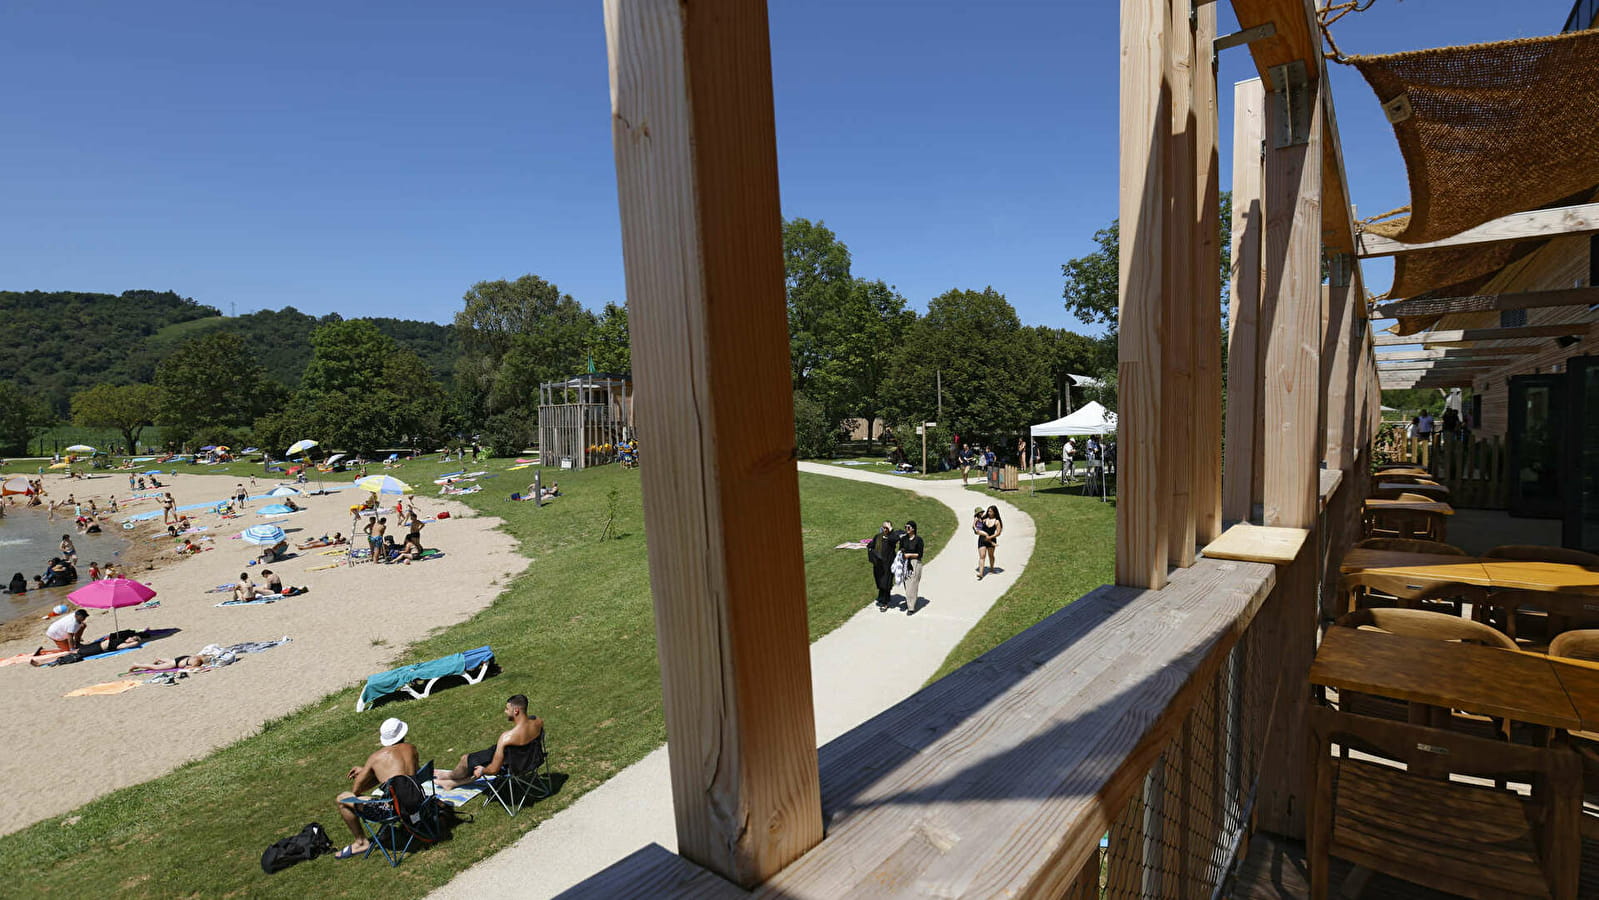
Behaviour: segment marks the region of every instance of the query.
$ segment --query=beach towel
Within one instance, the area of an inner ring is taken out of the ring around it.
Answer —
[[[299,511],[291,508],[285,505],[277,504],[258,509],[255,514],[265,516],[290,514]]]
[[[424,790],[443,802],[455,807],[463,807],[469,802],[483,793],[483,788],[464,785],[449,789],[444,789],[437,787],[436,783],[430,781],[424,785]],[[480,784],[483,782],[474,782],[471,784]]]
[[[216,607],[222,607],[265,604],[274,603],[281,599],[281,595],[258,595],[256,598],[247,600],[238,599],[228,600],[215,604]]]
[[[140,681],[131,679],[97,684],[77,689],[67,693],[65,697],[118,694],[132,689],[140,685]]]
[[[870,539],[864,539],[855,541],[849,541],[836,545],[834,549],[858,550],[863,549],[870,544]]]

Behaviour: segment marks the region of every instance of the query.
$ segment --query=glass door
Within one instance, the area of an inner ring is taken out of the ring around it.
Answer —
[[[1510,379],[1508,421],[1509,513],[1514,516],[1557,518],[1563,515],[1565,508],[1561,492],[1561,474],[1563,466],[1564,374],[1514,376]]]
[[[1562,544],[1567,547],[1599,553],[1599,357],[1586,356],[1570,359],[1567,370],[1569,391],[1567,426],[1569,435],[1564,480],[1571,488],[1566,508]]]

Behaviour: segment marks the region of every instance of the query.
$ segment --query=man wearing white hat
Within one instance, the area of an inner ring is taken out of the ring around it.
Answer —
[[[405,741],[409,725],[400,719],[391,717],[382,723],[379,734],[381,747],[369,756],[364,765],[350,769],[347,776],[352,782],[352,790],[340,793],[336,803],[339,813],[355,839],[335,854],[335,859],[347,859],[367,852],[370,844],[361,827],[357,816],[352,806],[341,801],[362,795],[398,774],[412,775],[419,767],[418,751],[415,746]]]

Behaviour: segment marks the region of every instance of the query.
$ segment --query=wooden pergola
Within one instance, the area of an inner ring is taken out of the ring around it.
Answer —
[[[1304,718],[1323,587],[1337,576],[1336,559],[1355,536],[1379,408],[1375,363],[1342,159],[1313,11],[1307,0],[1232,0],[1242,32],[1217,39],[1215,3],[1121,0],[1120,494],[1115,585],[1103,587],[816,752],[810,678],[786,318],[766,5],[748,0],[606,0],[614,136],[636,376],[647,388],[636,414],[652,445],[643,485],[679,853],[646,847],[574,890],[569,896],[1099,896],[1102,878],[1110,895],[1207,896],[1225,875],[1250,829],[1303,836],[1309,754]],[[1222,415],[1215,52],[1246,44],[1261,77],[1234,86],[1233,278],[1227,416]]]

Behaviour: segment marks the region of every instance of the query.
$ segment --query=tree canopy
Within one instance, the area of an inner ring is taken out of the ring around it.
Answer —
[[[283,387],[267,378],[264,368],[254,361],[250,348],[242,338],[229,332],[217,332],[182,343],[156,367],[154,384],[161,391],[160,420],[171,438],[180,442],[202,439],[209,435],[220,437],[229,429],[248,425],[281,404],[284,392]]]
[[[155,423],[160,414],[162,397],[160,389],[150,384],[115,385],[103,383],[73,394],[71,401],[73,421],[79,425],[115,428],[122,434],[127,452],[137,452],[143,429]]]
[[[0,454],[15,455],[25,453],[32,438],[53,423],[54,415],[44,401],[39,398],[34,391],[9,381],[0,381]]]
[[[566,379],[586,369],[586,351],[597,317],[552,283],[529,273],[513,281],[488,281],[476,283],[464,296],[465,306],[453,320],[462,348],[456,371],[458,390],[473,424],[481,424],[493,415],[509,412],[530,416],[536,412],[538,387],[543,382]]]

